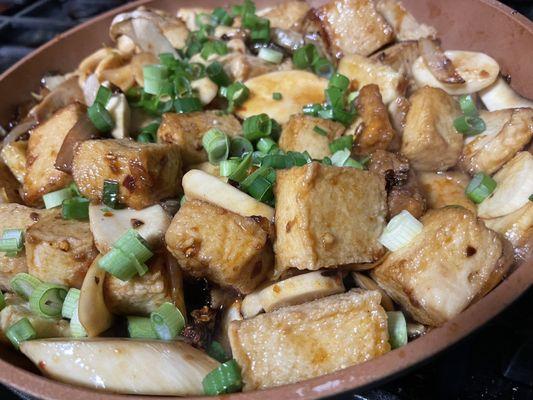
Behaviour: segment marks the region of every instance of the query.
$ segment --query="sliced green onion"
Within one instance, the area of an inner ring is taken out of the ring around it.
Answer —
[[[163,95],[172,94],[172,85],[168,79],[169,75],[169,70],[166,66],[157,64],[159,65],[147,65],[143,67],[144,85],[144,92],[155,95]]]
[[[528,200],[533,202],[533,194],[531,194],[528,199],[530,199]]]
[[[467,197],[477,204],[483,202],[495,189],[497,184],[495,180],[482,172],[475,175],[468,185],[465,191]]]
[[[350,83],[350,82],[349,78],[339,73],[336,73],[331,76],[328,85],[331,89],[332,87],[337,88],[343,92],[347,90]]]
[[[364,168],[363,164],[356,160],[352,158],[348,158],[345,162],[343,166],[348,167],[352,167],[358,169],[363,170]]]
[[[252,164],[252,153],[248,153],[242,160],[237,167],[228,177],[231,180],[238,182],[242,182],[247,176],[248,171]]]
[[[21,297],[28,300],[35,289],[38,286],[42,283],[39,279],[30,275],[26,273],[18,273],[10,280],[10,284],[11,290]]]
[[[312,160],[308,152],[306,150],[302,153],[289,151],[288,153],[287,151],[287,156],[291,158],[292,162],[293,165],[298,166],[302,166],[308,163],[312,162]]]
[[[159,130],[160,123],[156,122],[154,122],[149,124],[142,128],[137,140],[140,143],[154,143],[157,141],[156,136],[158,128]]]
[[[89,208],[90,202],[88,199],[81,197],[74,197],[74,198],[63,200],[62,215],[63,219],[87,220],[89,217]]]
[[[235,16],[240,15],[242,16],[246,14],[254,14],[256,10],[256,8],[255,3],[251,0],[244,0],[243,4],[241,5],[233,5],[232,8],[232,15]]]
[[[0,309],[1,311],[4,307],[5,309],[6,303],[5,298],[3,293],[0,290]]]
[[[211,164],[218,165],[222,161],[227,159],[229,155],[230,147],[230,139],[225,133],[220,130],[216,128],[212,128],[203,135],[202,142],[203,146],[206,151],[208,155],[208,159]]]
[[[137,138],[137,142],[142,143],[155,143],[156,141],[154,136],[147,132],[143,132],[139,134]]]
[[[260,23],[257,23],[255,27],[251,29],[250,35],[251,39],[254,43],[260,42],[267,43],[270,39],[270,21],[267,19],[260,19]]]
[[[160,64],[161,64],[169,69],[174,68],[178,65],[178,61],[174,56],[172,53],[160,53],[159,56]]]
[[[340,167],[344,166],[344,165],[350,157],[351,153],[350,150],[346,149],[336,151],[331,157],[331,162],[333,166],[337,166]]]
[[[272,121],[268,115],[263,113],[258,115],[252,116],[245,119],[243,123],[243,131],[244,137],[251,141],[253,141],[263,137],[266,137],[270,135],[272,130]]]
[[[88,335],[85,329],[81,323],[79,319],[78,308],[78,304],[76,304],[76,306],[73,311],[72,316],[70,320],[70,329],[72,337],[76,338],[80,338],[87,337]]]
[[[114,248],[103,256],[98,263],[99,267],[103,269],[120,280],[125,281],[129,280],[138,274],[137,264],[138,262],[131,256],[116,248]]]
[[[294,52],[292,58],[294,65],[297,69],[305,69],[311,66],[315,60],[319,58],[318,52],[315,46],[311,44],[308,44],[301,47]]]
[[[16,256],[19,252],[23,250],[24,246],[24,231],[21,229],[7,229],[4,230],[0,239],[0,252],[6,253],[6,256]]]
[[[7,329],[5,333],[7,337],[16,349],[19,349],[20,344],[25,341],[30,340],[37,338],[37,334],[35,330],[28,319],[29,318],[22,318]]]
[[[70,188],[65,188],[60,190],[48,193],[43,196],[43,200],[46,208],[49,209],[57,207],[62,205],[64,200],[72,198],[73,196],[72,190]]]
[[[391,219],[378,239],[381,244],[391,251],[395,251],[409,244],[418,234],[422,232],[423,227],[422,223],[415,218],[407,210],[403,210]]]
[[[165,302],[155,311],[151,313],[150,317],[153,329],[156,333],[157,337],[163,340],[171,340],[181,333],[185,325],[185,320],[179,309],[169,302]]]
[[[272,95],[273,100],[279,101],[282,100],[282,94],[279,92],[274,92]]]
[[[102,200],[103,204],[113,209],[117,208],[119,204],[119,183],[114,180],[105,179],[103,185],[103,189]]]
[[[97,102],[101,104],[105,107],[107,105],[109,101],[112,96],[112,91],[108,88],[102,85],[98,89],[94,102]]]
[[[143,75],[144,79],[153,80],[161,80],[169,78],[169,70],[166,66],[159,64],[153,64],[151,65],[145,65],[143,68]]]
[[[220,176],[227,177],[229,177],[238,167],[240,163],[240,159],[227,159],[229,160],[224,160],[220,162],[219,166],[219,170]]]
[[[153,255],[153,253],[150,248],[148,244],[144,239],[138,232],[133,229],[130,229],[120,237],[113,245],[113,247],[122,250],[126,254],[133,256],[138,262],[143,263],[149,260]]]
[[[220,55],[224,55],[228,53],[228,49],[226,43],[222,41],[216,40],[212,40],[214,41],[209,41],[205,42],[202,48],[201,53],[201,57],[207,61],[211,55],[215,54]]]
[[[133,338],[142,339],[158,339],[158,337],[152,326],[151,318],[146,317],[128,316],[127,319],[128,327],[128,331],[129,337]]]
[[[333,74],[335,69],[333,65],[331,64],[327,58],[321,57],[319,58],[313,62],[312,67],[313,70],[317,75],[328,78]]]
[[[478,116],[478,111],[475,104],[473,97],[470,95],[462,95],[459,99],[460,107],[464,115],[467,116],[473,117]]]
[[[221,63],[217,61],[215,61],[206,68],[206,72],[209,79],[219,86],[227,86],[231,84],[231,80],[225,71]]]
[[[242,383],[241,370],[236,361],[233,359],[224,363],[206,375],[202,382],[204,393],[211,396],[236,392],[242,388]]]
[[[259,58],[271,63],[278,64],[282,63],[283,57],[283,53],[280,52],[266,47],[262,47],[259,51],[258,56]]]
[[[269,154],[272,150],[278,147],[275,141],[270,138],[266,137],[264,137],[259,139],[256,146],[259,151],[265,154]]]
[[[193,91],[190,80],[186,77],[182,75],[181,75],[174,78],[173,85],[174,93],[179,97],[191,97],[193,93]]]
[[[484,121],[479,117],[475,116],[473,117],[464,115],[459,117],[454,120],[453,124],[456,130],[466,136],[473,136],[477,135],[481,133],[486,130],[486,125]]]
[[[186,201],[187,200],[185,195],[183,195],[180,199],[180,207],[184,205]]]
[[[263,202],[267,202],[273,200],[273,184],[267,178],[260,175],[256,175],[246,186],[246,192],[256,199]],[[247,179],[253,175],[250,175]]]
[[[320,127],[321,126],[316,125],[313,129],[314,132],[319,134],[319,135],[327,137],[328,133],[327,131]]]
[[[405,317],[401,311],[392,311],[387,313],[388,321],[389,343],[391,344],[391,348],[394,349],[401,347],[407,344],[408,340],[407,325]]]
[[[213,340],[207,349],[207,353],[209,356],[222,363],[226,361],[228,361],[229,358],[224,349],[222,345],[217,341]]]
[[[87,114],[92,123],[98,131],[105,133],[110,131],[115,127],[115,122],[112,117],[108,110],[100,103],[96,102],[87,109]]]
[[[229,102],[228,111],[232,112],[235,106],[238,106],[248,99],[249,95],[249,90],[243,83],[239,82],[235,82],[226,88],[225,92],[225,96]]]
[[[174,107],[177,113],[186,113],[198,111],[202,111],[202,104],[200,100],[196,97],[184,97],[175,99],[174,103]]]
[[[252,165],[256,166],[260,166],[261,163],[263,158],[266,155],[259,151],[254,151],[252,154]]]
[[[231,26],[233,22],[233,18],[229,15],[225,9],[221,7],[218,7],[214,9],[212,13],[212,17],[216,24],[221,25],[227,26]]]
[[[239,136],[231,138],[230,149],[230,156],[235,157],[241,157],[243,154],[253,152],[253,147],[250,141],[244,137]]]
[[[330,158],[328,157],[324,157],[322,161],[322,164],[330,166],[332,165],[332,162]]]
[[[67,319],[71,319],[75,310],[77,309],[80,294],[80,290],[76,288],[70,288],[66,295],[65,299],[64,299],[62,308],[61,313],[62,317]]]
[[[344,108],[345,106],[345,96],[344,91],[338,88],[334,87],[331,87],[325,90],[326,100],[329,105],[333,108]]]
[[[359,95],[359,91],[353,91],[351,92],[350,92],[347,98],[348,103],[352,103]]]
[[[81,197],[81,194],[78,187],[77,186],[75,182],[72,182],[68,187],[71,191],[73,196],[75,197],[76,196]]]
[[[353,136],[351,135],[345,135],[347,136],[342,136],[329,143],[329,148],[332,153],[336,153],[337,151],[347,149],[351,150],[353,143]]]
[[[323,110],[322,109],[322,105],[320,104],[307,104],[309,105],[305,105],[302,110],[303,114],[308,115],[314,116],[318,116],[319,111]]]
[[[290,156],[283,154],[270,154],[265,156],[262,160],[261,165],[263,167],[270,167],[276,169],[284,169],[291,168],[294,164],[293,160]]]
[[[32,293],[29,300],[30,308],[35,314],[46,317],[59,317],[61,314],[64,300],[67,294],[68,289],[64,286],[46,283],[41,283]]]

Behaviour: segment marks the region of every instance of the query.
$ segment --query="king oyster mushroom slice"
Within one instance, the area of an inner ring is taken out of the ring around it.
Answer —
[[[527,107],[533,108],[533,101],[525,98],[516,93],[505,80],[504,78],[500,77],[491,85],[479,92],[479,94],[482,101],[489,111],[493,111],[512,108]]]
[[[352,276],[357,285],[361,288],[367,290],[374,290],[379,291],[382,297],[381,300],[381,304],[383,308],[387,311],[395,311],[394,303],[390,297],[375,281],[366,275],[358,272],[353,272]]]

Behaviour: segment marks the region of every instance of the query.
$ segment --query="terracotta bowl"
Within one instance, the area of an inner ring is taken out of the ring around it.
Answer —
[[[512,274],[488,295],[440,328],[434,330],[404,347],[371,361],[324,376],[298,383],[263,391],[229,395],[228,399],[313,399],[346,391],[375,385],[409,370],[455,343],[484,324],[503,310],[533,284],[533,258],[519,264]],[[402,0],[408,9],[419,19],[435,26],[438,30],[445,48],[482,51],[488,53],[500,63],[503,73],[511,75],[513,88],[526,97],[533,98],[533,68],[531,61],[533,54],[533,23],[509,8],[493,0],[446,0]],[[142,5],[147,5],[174,12],[179,6],[212,6],[221,4],[215,0],[178,1],[174,0],[142,1],[133,3],[101,16],[59,36],[24,59],[0,76],[0,122],[6,123],[17,105],[27,99],[29,93],[37,87],[41,76],[50,70],[66,72],[76,67],[82,58],[109,41],[107,31],[113,15]],[[101,400],[136,399],[157,399],[149,396],[128,396],[108,394],[59,383],[42,377],[27,359],[11,350],[0,346],[0,382],[42,399],[58,400],[69,399]],[[280,0],[259,0],[258,5],[262,6],[275,3]],[[325,1],[310,0],[314,5]]]

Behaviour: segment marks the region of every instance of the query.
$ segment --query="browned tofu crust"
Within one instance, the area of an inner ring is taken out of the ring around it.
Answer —
[[[280,274],[290,268],[314,270],[322,268],[333,268],[343,264],[354,263],[371,262],[379,258],[385,252],[382,246],[377,240],[384,227],[387,210],[384,178],[373,173],[352,168],[327,166],[314,162],[305,166],[278,171],[275,188],[276,204],[276,239],[275,243],[276,263],[276,273]]]
[[[21,229],[25,231],[29,227],[34,224],[45,215],[50,213],[50,210],[41,210],[28,207],[18,204],[0,204],[0,234],[7,229]],[[11,257],[7,257],[4,253],[0,252],[0,289],[4,290],[10,290],[10,279],[19,272],[27,272],[28,269],[26,261],[26,251],[22,250],[17,256]]]
[[[427,86],[417,90],[410,98],[411,106],[407,115],[402,140],[401,153],[407,157],[414,168],[421,171],[443,171],[455,165],[460,157],[464,139],[463,135],[457,132],[453,125],[454,119],[461,114],[458,103],[442,89]]]
[[[339,137],[344,133],[345,129],[343,125],[337,122],[333,121],[301,114],[294,114],[284,126],[279,141],[279,148],[285,151],[308,152],[313,159],[321,159],[330,155],[329,143]],[[314,130],[316,126],[326,132],[326,135],[322,135]]]
[[[31,134],[28,144],[26,166],[27,170],[24,179],[24,183],[23,187],[25,204],[34,205],[39,205],[44,194],[61,189],[68,185],[72,180],[71,176],[55,168],[55,162],[64,140],[70,130],[82,116],[85,112],[85,107],[78,103],[74,103],[58,111],[48,120],[35,128]]]
[[[196,200],[187,200],[174,217],[165,237],[168,250],[177,260],[182,269],[191,275],[198,277],[205,277],[224,287],[232,287],[245,294],[249,293],[263,281],[272,270],[273,262],[273,256],[268,231],[264,226],[270,224],[260,217],[244,217],[208,203]]]
[[[143,144],[127,139],[110,139],[106,140],[91,140],[81,143],[77,149],[73,162],[73,173],[74,179],[82,195],[94,202],[101,202],[104,180],[113,180],[119,182],[119,194],[121,203],[136,209],[140,209],[150,206],[162,199],[174,197],[180,192],[181,160],[179,146],[167,144]]]
[[[186,166],[207,161],[207,154],[204,149],[202,143],[203,136],[209,129],[216,128],[221,130],[229,136],[236,136],[242,133],[241,125],[235,116],[228,114],[222,114],[216,111],[204,111],[183,114],[169,113],[164,114],[157,134],[159,142],[179,145],[180,147],[184,165]]]
[[[229,333],[231,346],[234,357],[242,368],[245,391],[266,388],[299,381],[318,376],[370,360],[389,351],[386,313],[380,305],[381,295],[376,291],[353,290],[346,293],[331,296],[300,305],[287,307],[246,320],[231,322]]]
[[[451,205],[459,205],[469,210],[476,215],[477,211],[476,205],[465,195],[465,190],[470,180],[469,176],[456,170],[455,172],[438,173],[426,172],[422,172],[417,175],[423,191],[427,199],[428,207],[436,209]]]
[[[504,254],[504,247],[498,234],[490,230],[469,211],[459,206],[449,206],[436,210],[431,210],[422,217],[423,229],[408,245],[388,254],[383,263],[372,271],[372,276],[385,291],[416,321],[433,326],[440,326],[463,311],[480,292],[486,291],[486,283],[493,280],[495,274],[502,278],[500,259]]]
[[[288,29],[295,28],[301,25],[310,8],[306,1],[286,1],[264,10],[260,10],[256,13],[261,17],[266,18],[270,21],[270,27],[275,28]]]
[[[80,288],[86,273],[89,267],[98,254],[93,242],[93,238],[88,222],[75,220],[66,220],[62,218],[60,210],[55,209],[50,213],[43,216],[34,224],[28,228],[26,235],[26,259],[28,267],[28,273],[46,282],[61,284],[70,287]]]
[[[373,0],[333,0],[314,10],[314,14],[318,17],[325,32],[330,45],[331,53],[338,58],[351,53],[355,53],[367,56],[392,41],[394,37],[394,33],[392,28],[379,13],[376,9]]]

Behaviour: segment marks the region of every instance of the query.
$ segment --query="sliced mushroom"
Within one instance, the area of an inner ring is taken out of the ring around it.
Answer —
[[[79,76],[79,86],[83,87],[84,83],[88,76],[94,73],[96,69],[100,62],[113,52],[113,49],[105,47],[96,51],[82,60],[83,61],[79,64],[77,72]]]
[[[502,77],[499,77],[493,84],[480,92],[480,98],[489,111],[493,111],[510,108],[527,107],[533,108],[533,101],[522,97],[516,93]]]
[[[274,219],[274,209],[266,204],[260,202],[238,189],[203,171],[197,170],[191,170],[183,176],[182,185],[187,199],[196,199],[205,201],[216,205],[243,216],[262,216],[270,220]]]
[[[357,272],[353,272],[352,276],[357,285],[361,288],[367,290],[375,290],[381,293],[381,304],[383,308],[387,311],[395,311],[394,303],[388,294],[372,279],[366,275]]]
[[[94,241],[97,248],[101,253],[105,253],[109,251],[115,241],[129,229],[135,229],[149,244],[154,249],[161,247],[165,233],[169,226],[171,221],[170,217],[159,204],[140,210],[136,210],[128,208],[122,209],[110,210],[101,205],[90,205],[89,210],[89,219],[91,231],[94,237]]]
[[[439,80],[440,82],[450,84],[461,84],[466,82],[461,76],[454,66],[452,61],[445,55],[439,44],[436,40],[428,38],[422,38],[418,40],[418,46],[420,54],[426,65],[435,78]]]
[[[103,338],[99,339],[59,339],[37,340],[23,342],[20,347],[21,351],[40,368],[44,375],[62,382],[118,393],[166,396],[189,396],[204,395],[202,381],[208,373],[220,365],[217,361],[182,341],[154,341],[113,338]]]
[[[114,94],[109,100],[106,106],[106,108],[111,115],[115,123],[115,125],[111,133],[111,137],[118,139],[128,138],[130,136],[129,134],[131,115],[130,108],[127,100],[125,95],[121,93],[117,94]]]
[[[78,317],[88,336],[93,337],[97,336],[111,327],[113,320],[113,316],[106,306],[104,296],[104,281],[106,274],[105,270],[101,269],[98,264],[101,257],[98,255],[89,268],[82,283],[78,305]]]

